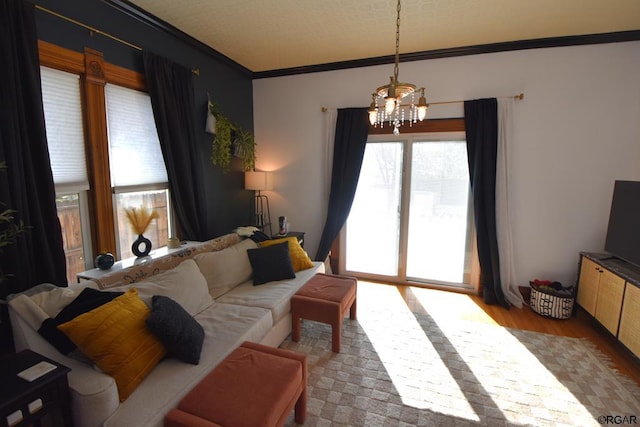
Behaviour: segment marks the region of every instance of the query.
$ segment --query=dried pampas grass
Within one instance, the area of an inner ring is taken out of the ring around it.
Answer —
[[[151,210],[145,207],[138,208],[125,208],[125,213],[134,233],[138,235],[142,235],[146,231],[150,224],[152,220],[158,218],[158,214],[155,209]]]

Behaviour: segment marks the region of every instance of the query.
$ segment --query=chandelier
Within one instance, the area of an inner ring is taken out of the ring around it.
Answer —
[[[399,61],[399,39],[401,2],[398,0],[397,7],[396,34],[396,44],[394,70],[394,75],[390,77],[390,83],[384,86],[378,87],[372,95],[372,102],[368,111],[370,124],[377,127],[378,126],[383,127],[384,122],[388,121],[389,125],[394,127],[393,134],[398,135],[400,126],[407,122],[410,126],[419,120],[421,121],[425,119],[428,107],[425,96],[425,87],[417,89],[415,85],[410,83],[403,83],[398,81]],[[421,93],[417,105],[415,102],[415,94],[418,89]]]

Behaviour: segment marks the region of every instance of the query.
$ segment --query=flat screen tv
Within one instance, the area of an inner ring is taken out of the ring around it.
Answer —
[[[607,233],[605,243],[605,251],[614,256],[622,259],[635,265],[640,266],[640,182],[630,181],[615,181]]]

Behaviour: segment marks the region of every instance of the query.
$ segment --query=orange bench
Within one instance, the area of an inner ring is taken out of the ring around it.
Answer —
[[[306,355],[250,342],[244,342],[217,366],[172,410],[165,416],[164,425],[168,427],[204,426],[249,427],[283,425],[291,411],[295,407],[295,421],[299,424],[304,423],[306,416],[306,392],[307,376]]]
[[[300,319],[305,319],[330,324],[332,328],[332,352],[340,352],[341,342],[341,332],[342,322],[348,309],[350,313],[350,319],[356,320],[357,279],[352,277],[319,273],[314,276],[293,296],[291,301],[292,323],[292,341],[297,342],[300,338]]]

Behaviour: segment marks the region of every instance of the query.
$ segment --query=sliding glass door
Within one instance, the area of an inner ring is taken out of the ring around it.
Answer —
[[[362,277],[402,282],[424,282],[465,287],[469,286],[474,257],[473,244],[473,225],[466,147],[463,133],[403,136],[402,140],[394,140],[390,137],[371,137],[366,147],[362,169],[352,209],[345,228],[343,258],[346,273],[356,274]]]
[[[466,248],[468,243],[469,219],[469,177],[465,141],[446,141],[416,142],[412,145],[410,198],[408,224],[407,277],[419,280],[458,283],[464,283]]]
[[[356,193],[346,228],[347,241],[346,252],[346,268],[351,271],[360,271],[377,275],[396,276],[398,268],[398,253],[400,246],[400,232],[401,224],[400,211],[404,149],[404,144],[400,142],[381,142],[373,144],[367,144]]]

